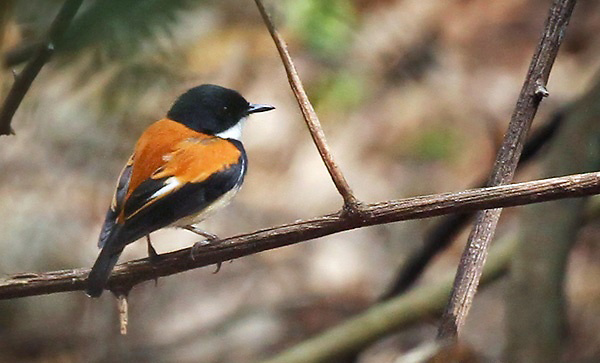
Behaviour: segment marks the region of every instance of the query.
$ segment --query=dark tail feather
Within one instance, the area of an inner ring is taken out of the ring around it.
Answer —
[[[116,249],[112,246],[117,238],[118,234],[118,231],[113,231],[112,235],[109,237],[94,264],[88,277],[88,286],[86,292],[89,297],[98,297],[101,295],[113,269],[116,264],[123,249]]]

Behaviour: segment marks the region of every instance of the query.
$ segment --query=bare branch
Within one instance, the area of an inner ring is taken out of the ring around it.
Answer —
[[[364,205],[361,218],[356,218],[341,211],[312,219],[262,230],[225,239],[218,244],[205,246],[192,260],[190,248],[160,255],[158,262],[152,263],[147,259],[136,260],[117,266],[109,281],[109,288],[114,291],[127,291],[132,287],[142,282],[233,259],[267,250],[285,246],[343,231],[368,226],[412,219],[420,219],[439,215],[483,209],[506,207],[566,198],[578,197],[600,193],[600,172],[594,172],[508,185],[469,190],[458,192],[415,197]],[[16,275],[0,281],[0,299],[6,299],[68,291],[84,290],[89,269],[74,269],[36,274],[32,273]]]
[[[83,0],[66,0],[50,27],[46,41],[39,45],[33,57],[20,74],[15,76],[15,81],[5,100],[0,110],[0,135],[9,135],[14,133],[11,127],[11,122],[14,115],[35,78],[36,78],[44,64],[49,60],[54,51],[55,45],[68,27],[79,8]]]
[[[359,203],[354,195],[343,174],[338,166],[335,162],[328,145],[324,133],[317,115],[312,105],[309,100],[290,55],[285,41],[275,27],[269,15],[262,4],[261,0],[255,0],[256,4],[267,27],[275,43],[285,69],[292,90],[297,101],[313,140],[324,163],[337,189],[344,201],[345,210],[351,213],[360,213]]]
[[[555,0],[549,12],[544,31],[533,57],[506,134],[496,159],[488,185],[503,185],[511,182],[519,160],[525,139],[542,98],[547,96],[546,86],[550,72],[566,30],[576,0]],[[470,235],[459,265],[454,286],[451,297],[438,331],[438,338],[443,339],[456,337],[463,325],[473,300],[487,255],[488,249],[501,213],[501,209],[481,211],[477,213],[475,225]]]

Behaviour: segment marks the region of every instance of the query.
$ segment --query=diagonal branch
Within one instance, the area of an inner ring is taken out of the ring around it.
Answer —
[[[577,0],[555,0],[550,9],[543,33],[532,60],[504,139],[496,158],[493,170],[487,185],[503,185],[511,182],[519,160],[525,139],[542,98],[549,95],[545,87],[553,64],[564,35],[575,4]],[[470,235],[459,265],[451,297],[441,322],[438,333],[438,337],[443,339],[456,337],[463,325],[473,300],[492,239],[501,213],[501,209],[481,211],[477,213],[475,225]]]
[[[347,182],[342,172],[335,161],[327,143],[324,133],[317,115],[312,105],[309,100],[290,55],[285,41],[275,27],[261,0],[255,0],[256,4],[267,27],[275,43],[285,69],[292,90],[296,98],[312,138],[325,165],[337,189],[344,201],[345,211],[359,213],[359,203]]]
[[[233,259],[267,250],[285,246],[351,229],[411,219],[419,219],[446,214],[484,209],[514,206],[572,197],[578,197],[600,193],[600,172],[594,172],[508,185],[468,190],[459,192],[415,197],[363,205],[361,218],[355,218],[341,211],[308,220],[257,231],[252,233],[224,239],[218,244],[205,246],[193,259],[189,248],[160,255],[159,261],[153,264],[147,259],[136,260],[117,266],[109,281],[109,288],[114,291],[127,291],[132,287],[142,282]],[[13,276],[0,281],[0,299],[6,299],[68,291],[84,290],[89,269],[76,269],[41,273],[29,273]]]
[[[408,326],[440,315],[448,298],[452,285],[453,276],[445,274],[432,283],[422,285],[407,293],[382,303],[377,304],[337,325],[288,349],[260,363],[309,363],[332,362],[347,362],[348,354],[362,350],[375,341]],[[508,269],[511,257],[517,243],[515,237],[503,241],[492,248],[489,261],[485,268],[481,284],[491,283],[503,276]],[[430,361],[418,359],[419,362]],[[398,359],[395,361],[400,362],[405,360]]]
[[[12,119],[32,83],[39,73],[41,69],[50,58],[54,51],[55,45],[68,27],[79,8],[83,0],[66,0],[50,27],[46,41],[40,44],[33,57],[20,74],[15,76],[15,81],[0,109],[0,136],[14,134],[11,125]]]

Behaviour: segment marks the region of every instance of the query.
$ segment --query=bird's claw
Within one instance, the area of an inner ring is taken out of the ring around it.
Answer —
[[[194,244],[191,249],[191,256],[192,260],[195,260],[196,255],[199,253],[202,248],[210,245],[215,244],[215,242],[219,240],[217,236],[213,237],[212,236],[210,237],[206,237],[205,239],[195,243]]]
[[[200,251],[203,247],[205,247],[209,245],[216,244],[214,243],[220,240],[215,236],[215,238],[211,237],[208,237],[204,240],[197,242],[192,246],[191,251],[191,259],[195,261],[196,256]],[[216,265],[216,270],[212,273],[215,274],[219,272],[221,268],[222,264],[222,262],[218,262]]]
[[[182,227],[204,237],[205,239],[194,244],[191,249],[191,259],[195,261],[195,258],[198,253],[200,249],[206,246],[215,244],[220,240],[218,236],[209,232],[204,231],[198,228],[193,225],[188,226]],[[214,275],[220,271],[222,263],[218,261],[216,269],[213,273]]]

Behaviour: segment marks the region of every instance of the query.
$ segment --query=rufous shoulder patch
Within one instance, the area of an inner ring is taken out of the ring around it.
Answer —
[[[240,150],[229,141],[216,137],[211,137],[207,138],[189,138],[184,140],[177,144],[174,151],[167,156],[168,161],[156,172],[150,178],[157,179],[174,176],[182,183],[199,183],[205,180],[213,174],[226,169],[233,164],[238,162],[241,154]]]
[[[142,135],[138,141],[135,148],[132,174],[128,189],[127,198],[146,178],[158,179],[175,175],[182,184],[190,182],[198,183],[204,180],[214,173],[224,169],[238,162],[241,152],[237,147],[227,140],[195,131],[180,123],[169,119],[163,119],[151,125]]]

